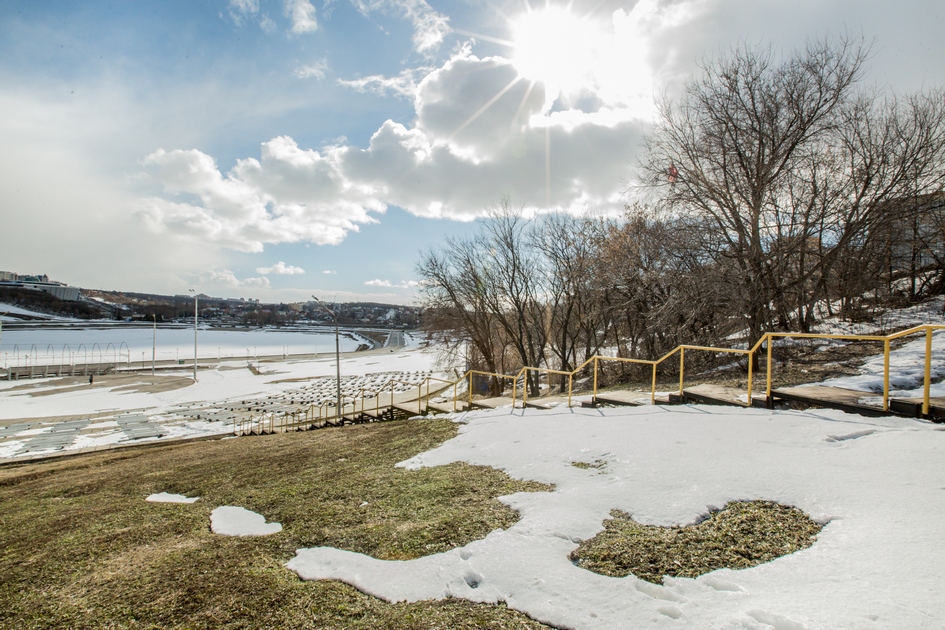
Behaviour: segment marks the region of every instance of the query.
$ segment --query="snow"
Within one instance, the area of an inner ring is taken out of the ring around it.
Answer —
[[[233,430],[233,423],[194,418],[202,407],[211,411],[216,407],[235,402],[275,399],[298,402],[300,388],[311,385],[313,379],[335,376],[334,355],[313,359],[292,359],[259,365],[259,375],[253,374],[242,361],[222,361],[210,369],[200,369],[197,382],[165,392],[130,391],[131,383],[124,381],[111,388],[104,379],[96,379],[95,385],[61,385],[58,378],[0,381],[0,459],[125,443],[134,440],[178,439],[228,433]],[[408,347],[341,355],[342,393],[354,395],[374,375],[405,380],[433,371],[437,358],[434,351],[420,346],[416,339],[406,339]],[[160,437],[132,436],[119,420],[129,414],[143,415]],[[89,416],[69,433],[54,433],[60,426],[64,417]],[[145,390],[151,381],[150,372],[146,371],[131,375]],[[179,371],[162,371],[162,375],[192,376],[191,368],[185,366]],[[108,417],[91,417],[103,414]]]
[[[61,321],[83,321],[74,318],[55,316],[26,309],[11,304],[0,302],[0,313],[8,313],[12,316],[0,316],[0,321],[17,322],[25,321],[21,318],[17,317],[12,317],[15,315],[24,315],[31,317],[39,318],[44,320]]]
[[[926,339],[924,334],[917,334],[913,339],[899,348],[890,352],[890,396],[894,398],[921,398],[923,394]],[[884,365],[884,358],[881,353],[866,360],[857,375],[834,378],[816,384],[870,392],[881,396],[866,396],[860,400],[866,404],[882,404],[881,397],[883,391]],[[945,396],[945,382],[933,382],[945,376],[945,330],[933,331],[932,343],[931,378],[930,397]]]
[[[231,536],[263,536],[278,533],[283,529],[280,523],[267,523],[264,516],[241,507],[223,506],[213,510],[211,514],[211,530],[217,534]]]
[[[287,566],[305,579],[337,579],[391,602],[456,597],[482,602],[504,602],[538,620],[565,628],[679,627],[740,629],[853,628],[945,628],[940,588],[945,549],[940,543],[945,509],[945,430],[924,421],[895,418],[867,418],[835,411],[776,411],[700,406],[656,407],[612,409],[494,410],[457,415],[462,424],[458,437],[400,464],[408,470],[460,461],[502,469],[513,477],[555,484],[553,492],[513,494],[500,499],[520,512],[521,520],[505,531],[497,530],[463,548],[410,561],[380,561],[361,554],[324,547],[300,550]],[[576,567],[567,557],[580,541],[596,535],[612,509],[624,509],[640,522],[659,525],[690,524],[732,500],[770,500],[799,507],[825,526],[812,547],[747,570],[721,570],[696,578],[668,578],[658,586],[633,577],[611,578]],[[604,461],[602,468],[582,470],[571,463]]]
[[[98,363],[113,363],[150,366],[152,354],[152,344],[156,344],[155,359],[160,361],[193,359],[194,327],[180,326],[159,326],[156,331],[149,325],[103,324],[96,327],[30,327],[4,330],[0,350],[5,365],[48,365]],[[334,333],[323,328],[297,329],[260,329],[234,330],[198,327],[198,358],[207,359],[234,358],[248,360],[258,356],[277,356],[285,354],[307,354],[335,352]],[[352,331],[342,331],[339,339],[341,352],[352,352],[362,343],[373,343],[367,337]],[[29,364],[26,360],[26,355],[31,355]]]
[[[826,317],[812,327],[812,332],[826,334],[847,334],[854,335],[887,334],[894,330],[903,329],[925,324],[943,324],[943,306],[945,298],[940,296],[933,299],[901,309],[889,309],[876,314],[871,322],[845,322],[836,317]]]
[[[173,494],[164,492],[149,495],[145,500],[149,502],[168,503],[190,504],[199,500],[199,497],[188,497],[178,494]]]

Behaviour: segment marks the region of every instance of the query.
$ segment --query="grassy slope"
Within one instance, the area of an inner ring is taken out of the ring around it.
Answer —
[[[584,568],[608,576],[621,577],[632,574],[642,579],[659,584],[664,576],[697,577],[720,568],[741,569],[756,566],[811,546],[822,528],[799,509],[767,501],[731,502],[700,523],[688,526],[666,527],[639,524],[627,513],[615,509],[611,514],[612,518],[604,521],[604,530],[592,538],[584,541],[571,554],[571,559]]]
[[[541,484],[515,481],[497,470],[463,464],[413,471],[394,468],[394,464],[454,436],[454,425],[438,419],[354,426],[296,434],[204,442],[91,454],[68,459],[0,468],[0,627],[33,628],[266,628],[532,628],[545,627],[503,606],[478,605],[458,600],[389,605],[336,582],[303,582],[282,566],[299,547],[330,545],[388,559],[413,558],[461,546],[517,519],[516,513],[493,498],[514,492],[548,490]],[[209,532],[209,513],[219,505],[239,505],[283,524],[283,532],[263,538],[229,538]],[[145,496],[162,491],[202,497],[193,505],[147,503]]]

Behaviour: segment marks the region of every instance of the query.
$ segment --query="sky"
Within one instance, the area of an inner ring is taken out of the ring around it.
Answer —
[[[751,0],[454,0],[384,0],[30,1],[0,0],[0,270],[38,274],[82,288],[177,294],[192,288],[207,295],[290,302],[310,299],[417,303],[419,286],[415,266],[422,252],[475,229],[475,221],[504,199],[527,212],[620,213],[647,132],[654,122],[654,96],[674,93],[698,72],[700,63],[743,41],[787,54],[811,37],[848,35],[871,43],[868,84],[902,93],[945,85],[945,42],[939,33],[945,10],[940,0],[805,0],[774,2]]]

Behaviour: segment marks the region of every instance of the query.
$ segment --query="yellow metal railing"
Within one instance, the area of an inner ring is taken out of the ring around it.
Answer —
[[[459,381],[469,379],[468,390],[468,398],[469,408],[472,408],[473,392],[473,376],[478,374],[478,375],[502,379],[511,379],[513,382],[513,386],[516,381],[516,376],[473,370],[469,370]],[[513,401],[513,407],[514,405],[514,399]]]
[[[921,333],[925,334],[924,368],[922,414],[927,415],[930,409],[932,338],[934,330],[945,330],[945,325],[926,324],[888,335],[864,335],[775,332],[766,333],[749,349],[738,349],[682,344],[655,360],[594,355],[570,372],[545,368],[525,366],[515,376],[476,370],[470,370],[454,381],[429,376],[417,383],[391,379],[375,392],[362,388],[357,396],[345,396],[337,415],[343,418],[350,398],[353,415],[358,413],[358,402],[364,414],[369,391],[373,394],[375,415],[379,415],[381,393],[390,388],[390,408],[394,407],[395,385],[400,384],[417,388],[418,414],[422,415],[424,398],[428,401],[431,395],[453,386],[453,411],[457,409],[459,384],[467,381],[468,405],[472,407],[474,387],[473,379],[476,375],[513,381],[512,405],[514,409],[518,396],[518,381],[523,378],[522,405],[528,405],[528,376],[531,372],[568,376],[568,407],[572,406],[574,377],[593,363],[592,401],[596,402],[598,397],[600,362],[626,363],[651,366],[651,404],[656,402],[657,368],[679,353],[679,393],[683,394],[685,379],[685,360],[687,351],[735,354],[744,356],[748,361],[747,400],[750,407],[753,399],[754,356],[764,345],[766,352],[766,397],[770,398],[772,391],[773,369],[773,348],[778,338],[819,339],[851,341],[882,342],[884,359],[883,388],[883,411],[889,410],[890,347],[893,340]],[[234,432],[238,435],[250,433],[255,425],[259,431],[294,428],[329,420],[329,413],[322,414],[335,401],[326,401],[317,407],[310,405],[307,409],[280,415],[270,412],[261,416],[234,420]],[[441,382],[444,386],[432,392],[431,381]],[[425,396],[422,391],[424,383],[428,388]]]
[[[847,341],[868,341],[883,342],[884,367],[883,372],[883,410],[888,411],[889,407],[890,347],[891,341],[915,334],[924,333],[926,341],[924,355],[922,415],[928,415],[930,408],[931,365],[932,353],[932,337],[934,330],[945,330],[945,325],[926,324],[888,335],[842,335],[798,333],[766,333],[755,347],[759,346],[763,341],[767,341],[767,372],[766,395],[770,397],[772,389],[772,349],[774,339],[783,337],[842,340]]]

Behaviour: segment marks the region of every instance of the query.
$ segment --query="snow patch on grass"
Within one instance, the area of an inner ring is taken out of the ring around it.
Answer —
[[[278,523],[267,523],[264,516],[241,507],[229,506],[223,506],[215,509],[211,514],[211,530],[217,534],[229,536],[264,536],[274,534],[282,531],[282,525]]]
[[[191,504],[199,500],[199,497],[188,497],[178,494],[173,494],[164,492],[149,495],[145,500],[149,502],[168,503]]]

